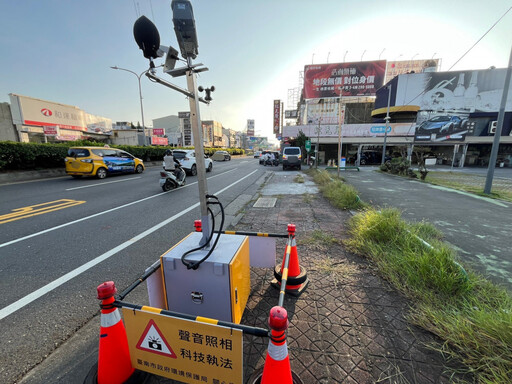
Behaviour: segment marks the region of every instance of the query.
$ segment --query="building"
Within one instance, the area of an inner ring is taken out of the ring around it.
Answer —
[[[111,119],[86,113],[78,107],[10,93],[10,102],[9,108],[2,103],[2,121],[0,125],[2,129],[1,137],[9,138],[21,142],[54,142],[73,141],[83,139],[91,139],[108,142],[112,133],[112,123]],[[5,112],[10,109],[10,118]]]
[[[453,164],[461,167],[474,165],[487,166],[490,157],[506,69],[496,69],[444,72],[435,72],[435,68],[426,60],[422,72],[408,71],[400,65],[400,74],[384,85],[382,81],[385,77],[382,69],[390,66],[379,62],[347,63],[311,65],[305,67],[303,96],[298,107],[298,126],[283,126],[283,143],[296,136],[301,131],[310,138],[314,146],[319,142],[319,156],[322,161],[336,160],[339,141],[342,147],[342,156],[359,159],[361,152],[369,150],[382,151],[385,142],[387,154],[406,152],[411,159],[415,146],[428,147],[437,164]],[[498,155],[498,166],[510,166],[512,158],[512,96],[509,88],[505,116]],[[385,123],[389,101],[389,123]]]
[[[180,117],[175,115],[170,115],[161,118],[153,119],[153,128],[164,129],[164,136],[167,137],[168,143],[175,146],[183,146],[184,141],[184,137]]]
[[[223,147],[222,138],[222,124],[216,121],[212,120],[202,120],[203,135],[204,145],[208,147]]]

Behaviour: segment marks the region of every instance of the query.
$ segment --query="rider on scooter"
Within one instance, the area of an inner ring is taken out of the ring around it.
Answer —
[[[164,160],[164,170],[170,172],[171,172],[175,175],[178,180],[180,180],[180,175],[181,169],[180,171],[181,164],[174,158],[172,150],[168,149],[165,152],[163,160]]]

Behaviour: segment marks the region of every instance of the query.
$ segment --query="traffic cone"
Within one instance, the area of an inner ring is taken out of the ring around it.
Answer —
[[[261,380],[261,384],[293,384],[292,374],[288,352],[285,332],[289,325],[287,311],[282,307],[276,306],[271,309],[268,323],[271,329],[271,333]]]
[[[101,321],[97,378],[97,384],[121,384],[128,380],[135,371],[131,364],[128,343],[125,328],[118,309],[112,305],[115,300],[114,295],[117,291],[113,281],[109,281],[102,284],[97,287],[98,299],[102,300],[101,307]]]
[[[296,226],[293,224],[288,224],[288,233],[291,238],[291,242],[286,248],[281,266],[277,265],[274,270],[274,275],[275,279],[272,280],[271,284],[280,289],[286,254],[290,245],[290,255],[289,259],[287,280],[285,292],[293,296],[299,296],[304,290],[309,282],[306,269],[299,264],[295,235]]]

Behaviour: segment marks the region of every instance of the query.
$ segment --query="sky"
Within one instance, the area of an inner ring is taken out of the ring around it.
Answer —
[[[215,86],[210,105],[201,104],[201,120],[218,120],[224,127],[240,131],[246,128],[247,119],[254,119],[256,134],[275,140],[272,131],[273,100],[282,100],[288,110],[288,90],[300,87],[300,73],[307,64],[385,60],[441,59],[441,71],[490,68],[505,68],[508,63],[512,45],[512,10],[461,60],[453,66],[512,6],[512,0],[467,0],[463,2],[440,0],[419,1],[371,0],[362,1],[330,0],[192,0],[199,44],[199,54],[194,63],[203,63],[210,71],[199,73],[198,84],[206,87]],[[134,74],[109,68],[114,65],[140,74],[148,68],[148,60],[144,58],[133,37],[133,24],[140,15],[144,15],[154,22],[159,31],[162,45],[178,47],[173,27],[170,0],[96,0],[80,1],[58,0],[0,0],[0,72],[0,102],[8,102],[10,93],[76,106],[88,113],[109,118],[115,121],[142,122],[137,78]],[[152,120],[190,109],[185,95],[151,82],[144,75],[141,79],[145,125],[152,128]],[[186,89],[186,78],[173,78],[159,70],[157,76]],[[163,58],[154,62],[163,65]]]

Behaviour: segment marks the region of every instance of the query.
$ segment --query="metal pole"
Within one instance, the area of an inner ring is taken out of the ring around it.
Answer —
[[[317,141],[315,149],[316,149],[315,164],[315,169],[319,168],[318,167],[319,153],[319,141],[320,125],[321,121],[319,117],[318,123],[317,134]]]
[[[138,79],[139,91],[140,102],[141,110],[142,123],[143,129],[143,136],[144,142],[143,140],[143,145],[146,146],[147,142],[145,127],[144,117],[143,104],[143,99],[141,89],[141,77],[144,72],[139,75],[137,75]]]
[[[204,151],[203,138],[200,114],[196,80],[196,74],[193,69],[189,69],[186,73],[188,91],[194,94],[194,98],[189,98],[190,112],[190,120],[194,141],[194,147],[195,151],[199,194],[201,217],[203,235],[199,245],[206,245],[210,232],[210,225],[208,215],[206,200],[207,191],[206,172],[204,157]],[[191,67],[192,63],[190,58],[187,58],[189,68]]]
[[[340,97],[339,104],[338,109],[339,107],[338,116],[338,155],[337,164],[338,164],[337,169],[337,173],[338,179],[340,176],[340,166],[342,149],[341,132],[342,126],[341,115],[341,106],[342,108],[341,99],[341,89],[340,91]]]
[[[113,66],[109,68],[125,71],[133,74],[137,77],[138,81],[139,95],[141,109],[141,113],[143,132],[144,137],[143,144],[145,147],[147,143],[145,128],[144,116],[143,107],[143,99],[141,89],[141,76],[147,72],[149,71],[147,70],[146,70],[139,74],[133,71],[115,66]]]
[[[499,143],[503,125],[505,112],[505,108],[507,100],[509,90],[512,68],[512,47],[511,49],[508,66],[505,78],[502,97],[498,117],[497,126],[493,143],[489,164],[485,185],[484,192],[486,194],[490,194],[491,192],[493,178],[495,166],[496,161],[499,147]]]
[[[388,98],[387,111],[385,121],[386,119],[385,131],[382,156],[381,164],[384,164],[385,160],[386,147],[387,135],[389,121],[390,117],[389,118],[390,106],[390,102],[392,85],[391,84],[387,87],[388,89]]]

